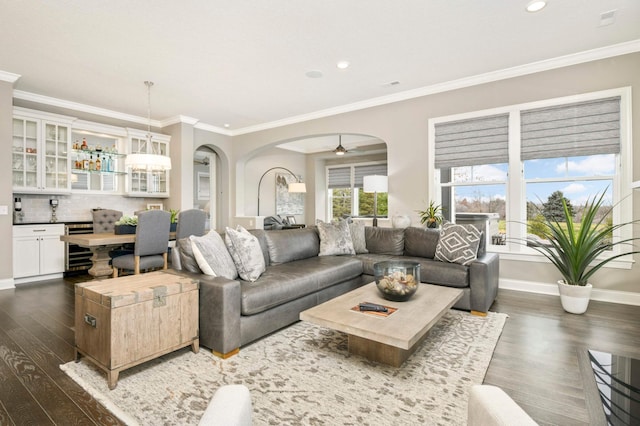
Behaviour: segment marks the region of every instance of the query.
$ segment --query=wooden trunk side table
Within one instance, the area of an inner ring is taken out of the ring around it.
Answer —
[[[194,353],[199,351],[198,308],[198,291],[199,281],[189,278],[159,271],[148,273],[77,284],[75,290],[75,353],[77,362],[82,355],[107,372],[109,389],[115,389],[120,371],[190,345]]]

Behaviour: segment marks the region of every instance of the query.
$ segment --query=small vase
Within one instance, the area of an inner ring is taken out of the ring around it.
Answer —
[[[392,227],[395,228],[405,229],[411,225],[411,220],[409,216],[407,215],[394,215],[392,218]]]
[[[566,312],[576,314],[583,314],[587,310],[590,299],[590,295],[592,290],[592,285],[588,284],[584,286],[571,285],[565,284],[564,280],[558,280],[558,286],[562,307]]]

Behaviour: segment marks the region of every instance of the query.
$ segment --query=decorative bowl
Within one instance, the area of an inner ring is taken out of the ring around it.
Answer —
[[[420,264],[416,262],[404,261],[387,261],[374,264],[374,272],[376,285],[381,294],[385,299],[399,302],[408,300],[417,290],[420,279]]]

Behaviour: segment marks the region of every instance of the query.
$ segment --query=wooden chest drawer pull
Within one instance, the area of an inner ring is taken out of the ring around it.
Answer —
[[[153,306],[154,308],[159,307],[166,306],[167,287],[165,286],[161,286],[153,288]]]
[[[85,314],[84,317],[84,321],[89,325],[94,328],[96,328],[97,324],[97,318],[89,314]]]

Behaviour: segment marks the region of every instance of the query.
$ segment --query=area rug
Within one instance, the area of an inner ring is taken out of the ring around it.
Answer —
[[[80,385],[124,422],[131,425],[178,425],[197,424],[215,390],[226,384],[244,384],[250,389],[253,403],[253,420],[256,425],[361,425],[419,424],[445,425],[466,423],[468,391],[471,385],[482,383],[484,377],[507,316],[490,312],[487,317],[473,316],[466,312],[451,310],[436,325],[420,348],[399,368],[382,365],[348,353],[345,334],[300,321],[241,349],[239,354],[225,360],[214,357],[206,348],[195,354],[186,348],[122,372],[115,390],[109,391],[104,373],[85,360],[65,364],[60,367]]]

